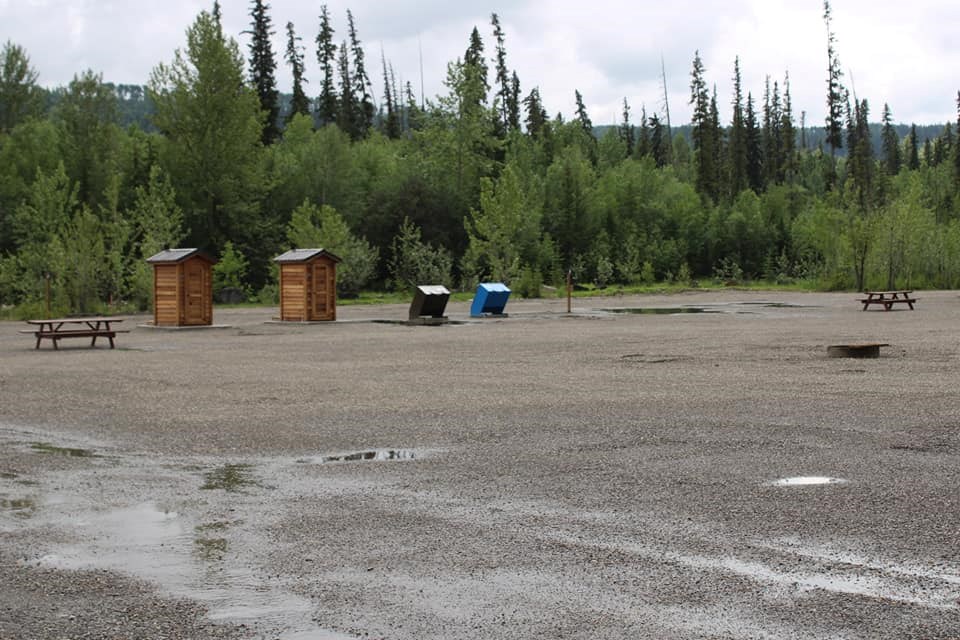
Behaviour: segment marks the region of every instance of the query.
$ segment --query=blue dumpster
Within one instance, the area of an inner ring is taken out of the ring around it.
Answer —
[[[504,309],[510,294],[510,289],[502,283],[480,283],[471,306],[471,317],[483,317],[487,315],[501,316],[505,316]]]

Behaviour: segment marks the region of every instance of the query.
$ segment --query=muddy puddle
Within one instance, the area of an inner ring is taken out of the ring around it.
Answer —
[[[324,463],[339,462],[380,461],[389,461],[412,460],[418,457],[417,451],[403,449],[391,449],[389,450],[372,450],[333,455],[320,456],[319,461]]]
[[[90,449],[66,447],[54,445],[47,442],[34,442],[29,446],[33,451],[38,453],[59,456],[81,458],[94,458],[100,456]]]
[[[67,523],[56,523],[72,530],[83,543],[62,546],[40,559],[42,565],[59,569],[107,569],[133,575],[160,585],[163,591],[175,597],[189,598],[203,603],[209,610],[208,617],[214,621],[254,624],[265,629],[283,630],[268,636],[280,640],[341,640],[349,637],[316,627],[311,619],[312,607],[310,601],[269,584],[250,566],[237,560],[230,541],[236,537],[241,523],[226,521],[195,523],[186,515],[160,502],[146,502],[134,506],[99,512],[86,512],[71,517]]]

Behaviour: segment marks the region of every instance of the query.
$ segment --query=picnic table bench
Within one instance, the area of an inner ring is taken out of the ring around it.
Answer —
[[[94,347],[98,337],[107,338],[110,344],[110,349],[114,348],[114,339],[117,333],[126,333],[130,331],[113,328],[112,324],[122,322],[124,318],[108,317],[87,317],[29,320],[25,321],[36,328],[19,331],[23,333],[33,334],[36,338],[36,349],[40,348],[41,340],[48,339],[52,341],[54,349],[58,349],[59,340],[67,338],[91,338],[90,347]]]
[[[885,311],[889,311],[897,304],[907,304],[912,311],[917,298],[912,296],[913,290],[893,290],[891,291],[865,291],[866,298],[859,300],[863,305],[863,311],[867,310],[870,305],[882,305]]]

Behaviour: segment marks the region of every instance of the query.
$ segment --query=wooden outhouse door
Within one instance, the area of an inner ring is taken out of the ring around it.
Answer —
[[[188,260],[184,266],[185,309],[184,314],[184,325],[201,325],[207,323],[207,308],[210,303],[210,273],[199,260]]]
[[[316,260],[312,266],[313,293],[312,310],[313,320],[335,320],[335,293],[334,270],[326,260]]]

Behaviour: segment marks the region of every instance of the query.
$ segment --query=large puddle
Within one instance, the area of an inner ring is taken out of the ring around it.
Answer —
[[[193,599],[205,604],[212,620],[256,624],[265,628],[283,630],[268,637],[283,640],[344,640],[350,637],[319,628],[311,621],[312,609],[310,601],[264,582],[254,570],[241,563],[231,563],[229,543],[231,529],[240,524],[226,521],[196,524],[178,512],[156,502],[147,502],[130,507],[101,512],[91,512],[70,518],[66,524],[85,543],[64,546],[42,558],[41,563],[46,566],[70,570],[100,568],[117,571],[156,583],[172,596]]]

